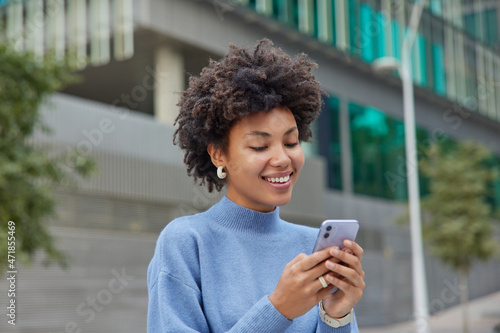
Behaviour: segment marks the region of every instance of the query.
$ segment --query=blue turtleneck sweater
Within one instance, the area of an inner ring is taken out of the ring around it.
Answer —
[[[179,218],[169,223],[159,236],[154,255],[148,270],[149,307],[148,312],[148,332],[253,332],[257,333],[296,332],[300,333],[319,332],[358,332],[356,321],[339,328],[333,328],[321,322],[317,306],[304,315],[293,320],[288,320],[273,306],[268,297],[274,290],[286,264],[302,252],[310,254],[318,233],[317,229],[289,223],[279,219],[279,207],[269,213],[263,213],[244,208],[225,197],[204,213]]]

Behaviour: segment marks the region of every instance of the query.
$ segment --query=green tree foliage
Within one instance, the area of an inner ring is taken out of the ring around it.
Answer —
[[[16,263],[29,262],[37,250],[45,252],[49,261],[55,261],[64,266],[67,258],[56,247],[52,238],[43,222],[55,212],[55,202],[53,196],[53,188],[59,184],[72,184],[75,176],[88,176],[94,169],[93,160],[80,156],[75,151],[59,155],[31,144],[30,139],[36,130],[49,132],[48,128],[44,126],[39,112],[40,106],[50,94],[76,80],[67,61],[57,61],[52,57],[37,60],[32,54],[15,52],[6,45],[0,45],[0,259],[0,275],[7,268],[8,248],[7,242],[9,234],[8,221],[15,221]]]
[[[491,153],[481,145],[470,142],[465,142],[446,149],[437,145],[429,147],[425,158],[419,163],[422,174],[429,178],[430,192],[422,201],[423,217],[423,238],[429,245],[430,252],[436,256],[444,263],[455,270],[468,272],[476,260],[485,261],[491,259],[498,249],[494,236],[492,220],[492,209],[486,200],[491,183],[495,176],[492,170],[486,167],[487,162],[491,157]]]
[[[420,164],[421,173],[429,178],[430,188],[429,194],[424,197],[422,201],[423,219],[422,223],[424,240],[429,246],[429,251],[441,261],[459,273],[459,278],[461,289],[463,332],[469,332],[467,316],[468,291],[467,284],[468,275],[473,264],[477,261],[486,261],[492,258],[498,251],[498,245],[494,237],[494,228],[492,222],[492,209],[487,200],[490,185],[496,176],[492,168],[487,166],[488,162],[492,157],[490,152],[484,147],[478,144],[470,142],[464,142],[448,148],[437,145],[430,146]]]

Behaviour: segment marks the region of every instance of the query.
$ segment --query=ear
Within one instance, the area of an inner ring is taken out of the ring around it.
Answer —
[[[220,148],[216,148],[214,144],[212,143],[208,145],[207,150],[207,151],[211,158],[211,160],[215,167],[223,166],[224,168],[226,165],[226,161],[225,156],[221,149]]]

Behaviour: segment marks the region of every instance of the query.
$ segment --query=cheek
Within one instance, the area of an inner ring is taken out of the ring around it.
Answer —
[[[298,173],[300,172],[305,162],[305,159],[304,154],[302,149],[301,148],[291,156],[293,163]]]
[[[233,154],[233,158],[232,158],[227,162],[227,166],[229,174],[233,177],[237,177],[243,175],[260,174],[262,170],[266,163],[266,160],[263,155],[249,154],[243,154]]]

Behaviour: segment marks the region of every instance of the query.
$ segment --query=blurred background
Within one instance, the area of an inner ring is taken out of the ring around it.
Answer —
[[[56,58],[73,57],[82,80],[52,95],[40,110],[44,121],[54,132],[50,135],[36,131],[32,144],[94,158],[98,172],[90,178],[78,180],[78,186],[54,186],[57,216],[43,220],[59,249],[70,257],[66,270],[56,265],[44,266],[45,253],[37,253],[32,264],[18,267],[16,327],[7,324],[5,306],[0,307],[0,332],[145,332],[147,308],[146,272],[159,232],[175,217],[206,210],[223,194],[210,194],[187,177],[182,152],[172,144],[173,123],[178,111],[176,92],[184,90],[191,75],[198,75],[211,58],[216,60],[226,53],[229,43],[250,46],[265,36],[290,54],[306,53],[320,65],[314,73],[328,94],[320,118],[314,125],[315,139],[303,145],[307,160],[291,202],[281,210],[284,220],[317,227],[325,218],[357,218],[361,224],[358,241],[365,249],[366,292],[355,310],[360,327],[384,325],[412,319],[412,296],[410,235],[408,226],[397,226],[395,220],[405,211],[407,194],[405,146],[401,81],[396,72],[385,75],[376,74],[371,65],[376,58],[391,56],[400,60],[402,44],[414,0],[79,0],[0,0],[1,40],[19,52],[30,51],[40,58],[52,51]],[[422,145],[446,141],[452,144],[473,139],[493,152],[487,168],[500,170],[500,3],[495,0],[430,0],[425,5],[412,53],[412,63],[418,143]],[[459,303],[458,275],[429,254],[425,257],[430,312],[435,313]],[[469,297],[473,299],[500,290],[500,262],[498,258],[474,265],[469,276]],[[500,208],[500,175],[490,185],[487,203],[492,210]],[[421,176],[421,195],[428,193],[431,183]],[[495,239],[500,241],[500,223],[493,221]],[[8,287],[5,278],[0,282],[1,300]]]

